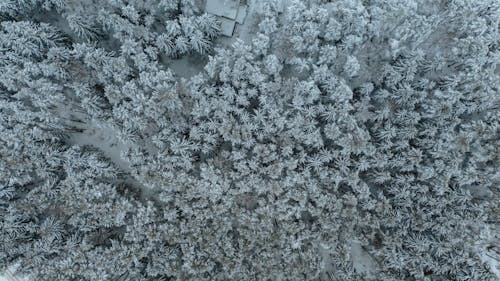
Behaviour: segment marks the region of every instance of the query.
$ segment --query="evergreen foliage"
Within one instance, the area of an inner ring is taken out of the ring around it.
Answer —
[[[107,0],[103,1],[9,0],[0,3],[0,270],[19,263],[19,273],[35,280],[481,280],[499,280],[494,261],[499,259],[500,201],[498,33],[500,6],[495,0],[467,1],[388,0],[292,1],[281,15],[277,2],[266,1],[259,16],[258,33],[247,43],[235,37],[231,46],[213,48],[219,32],[218,19],[203,13],[196,0]],[[172,59],[196,55],[207,63],[201,72],[185,80],[171,69]],[[110,152],[98,143],[83,145],[78,143],[93,130],[102,130],[118,140]],[[370,266],[362,267],[359,251]]]

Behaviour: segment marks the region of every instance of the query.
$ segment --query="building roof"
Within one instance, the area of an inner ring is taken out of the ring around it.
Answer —
[[[227,19],[235,20],[237,15],[240,2],[240,0],[207,0],[205,12],[219,16],[229,18]]]
[[[222,17],[220,17],[219,20],[221,23],[221,34],[225,36],[231,37],[233,34],[236,22],[233,20]]]

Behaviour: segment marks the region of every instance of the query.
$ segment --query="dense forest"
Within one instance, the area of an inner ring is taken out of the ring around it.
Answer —
[[[221,38],[219,17],[205,13],[203,0],[0,0],[0,273],[15,265],[17,275],[33,280],[271,280],[494,281],[500,279],[500,134],[499,49],[500,3],[495,0],[249,0],[248,24],[255,24],[251,38]],[[176,72],[175,63],[186,58],[198,61],[199,72],[184,78]]]

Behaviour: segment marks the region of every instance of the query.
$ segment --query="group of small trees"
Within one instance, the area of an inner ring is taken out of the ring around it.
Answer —
[[[168,57],[178,57],[190,53],[206,54],[212,50],[212,41],[219,35],[219,24],[215,17],[202,13],[194,1],[103,1],[98,8],[93,4],[75,9],[73,6],[62,14],[68,22],[69,26],[77,36],[86,41],[104,41],[98,37],[99,33],[111,35],[116,40],[123,44],[129,41],[133,41],[144,48],[149,48],[157,55],[164,55]]]
[[[119,45],[132,40],[144,48],[148,47],[153,49],[156,56],[163,55],[167,57],[176,58],[186,54],[196,53],[203,54],[211,52],[213,40],[219,35],[219,23],[216,18],[203,12],[196,1],[186,0],[161,1],[157,0],[151,1],[92,1],[88,0],[80,1],[40,0],[26,1],[8,0],[0,5],[0,17],[7,20],[20,19],[28,20],[32,18],[42,22],[51,23],[66,31],[73,40],[81,42],[93,42],[109,50],[116,51]]]
[[[59,33],[48,25],[25,22],[2,22],[0,33],[2,53],[0,83],[0,131],[0,237],[0,269],[19,262],[23,273],[33,274],[32,279],[47,280],[97,279],[91,276],[110,276],[115,273],[108,270],[96,271],[87,255],[91,253],[95,247],[99,248],[122,235],[118,230],[126,226],[128,217],[140,208],[140,203],[136,203],[119,194],[118,187],[120,172],[102,154],[89,147],[69,147],[65,140],[65,136],[78,128],[72,126],[59,110],[61,105],[68,102],[65,85],[71,77],[70,62],[64,58],[65,44]],[[85,260],[78,266],[78,252]]]

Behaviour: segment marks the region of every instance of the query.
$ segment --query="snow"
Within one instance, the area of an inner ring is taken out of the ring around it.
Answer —
[[[140,182],[133,176],[133,169],[131,166],[130,162],[122,157],[122,152],[125,152],[131,145],[118,140],[118,132],[110,126],[105,124],[98,124],[94,121],[91,121],[83,132],[71,134],[69,140],[68,140],[70,144],[76,144],[81,146],[88,145],[98,149],[101,152],[122,171],[129,175],[124,176],[120,182],[123,182],[133,187],[139,191],[141,197],[147,200],[156,201],[155,196],[151,189]],[[153,154],[158,153],[152,143],[143,143],[144,147],[148,152]]]
[[[17,269],[19,266],[19,264],[14,264],[16,265],[9,266],[7,270],[4,273],[0,274],[0,281],[29,281],[30,279],[31,278],[25,277],[21,277],[16,274],[15,273]]]
[[[276,3],[276,7],[278,12],[281,13],[283,13],[287,5],[289,5],[290,0],[275,0],[271,1],[267,0],[250,0],[254,3],[252,5],[256,11],[260,13],[264,13],[265,8],[264,8],[269,2],[273,2]]]
[[[204,57],[186,56],[185,57],[168,62],[168,67],[171,68],[178,77],[184,78],[188,79],[196,75],[202,71],[208,60]]]
[[[233,20],[227,19],[222,17],[222,18],[219,19],[221,23],[221,34],[225,36],[231,37],[233,34],[236,22]]]
[[[208,13],[218,16],[221,23],[221,34],[229,38],[221,37],[216,40],[216,43],[223,47],[231,46],[235,38],[241,39],[249,45],[253,36],[257,33],[258,15],[258,9],[254,7],[261,5],[261,0],[248,0],[246,4],[240,4],[240,1],[218,0],[207,0],[205,11]]]
[[[287,2],[289,1],[285,0],[278,0],[278,12],[282,13],[284,12],[287,5]]]
[[[241,2],[238,0],[208,0],[206,5],[205,12],[218,16],[221,23],[221,34],[228,37],[232,37],[235,29],[236,23],[243,24],[247,15],[247,6],[238,4]]]
[[[81,133],[75,133],[71,135],[69,142],[75,144],[77,144],[81,146],[85,145],[89,145],[99,149],[107,157],[121,169],[124,171],[130,171],[130,163],[121,157],[121,152],[127,150],[127,145],[119,141],[117,137],[117,132],[112,128],[108,126],[97,126],[97,124],[92,122],[86,130]]]
[[[235,20],[236,20],[236,22],[240,24],[244,24],[246,16],[247,16],[247,6],[245,5],[241,5],[238,10],[238,13]]]
[[[500,260],[497,258],[500,258],[500,254],[499,257],[496,257],[488,251],[486,250],[482,250],[480,253],[480,257],[481,261],[490,266],[491,270],[498,278],[499,281],[500,279]]]
[[[238,24],[235,29],[233,38],[234,36],[242,40],[247,44],[251,44],[252,40],[257,32],[258,30],[258,11],[256,8],[257,4],[256,0],[248,1],[248,5],[245,10],[246,16],[243,24]]]
[[[258,14],[259,4],[267,0],[250,0],[248,5],[240,5],[240,0],[207,0],[206,12],[219,16],[222,24],[222,34],[231,38],[222,38],[228,42],[232,42],[238,38],[249,44],[256,33],[257,25],[259,18]],[[111,126],[98,126],[95,122],[90,122],[83,132],[71,134],[70,142],[74,144],[93,146],[101,151],[123,171],[128,172],[132,170],[130,163],[121,157],[122,152],[127,150],[129,145],[117,139],[117,133]],[[356,86],[356,81],[368,81],[372,79],[367,76],[377,73],[376,69],[380,69],[380,65],[370,65],[370,60],[378,56],[382,56],[382,49],[392,50],[392,55],[398,53],[401,42],[395,39],[391,39],[386,43],[379,43],[369,46],[366,51],[356,58],[360,60],[361,69],[366,69],[364,73],[360,74],[352,84]],[[359,241],[351,241],[350,253],[354,269],[359,273],[363,273],[369,276],[377,275],[378,265],[371,255],[364,249]],[[171,61],[169,66],[179,77],[188,79],[202,71],[206,62],[198,57],[187,56],[180,59]],[[498,256],[489,247],[494,244],[495,237],[491,234],[485,240],[478,243],[475,249],[481,260],[492,268],[492,272],[497,275],[500,281],[500,268]],[[481,189],[470,185],[469,190],[474,197],[491,197],[492,192],[487,189]],[[10,268],[0,276],[0,281],[25,280],[27,279],[13,276],[14,270]],[[62,18],[51,19],[56,26],[64,27],[66,33],[73,34]],[[442,39],[442,32],[438,32],[429,35],[432,40],[427,40],[431,42]],[[286,0],[275,0],[280,2],[279,11],[284,12]],[[321,256],[327,260],[327,249],[325,245],[325,249],[321,248]],[[244,202],[252,208],[253,202],[246,197]],[[291,247],[299,249],[300,241],[295,241]],[[436,44],[440,49],[444,46]],[[431,43],[425,48],[431,48]],[[156,194],[151,193],[151,198]],[[75,37],[73,41],[79,41]],[[130,178],[126,180],[134,180]]]
[[[236,17],[238,11],[239,5],[240,0],[207,0],[206,9],[205,9],[207,13],[213,14],[219,16],[228,18],[234,20]]]
[[[369,277],[373,276],[376,272],[377,265],[374,259],[370,255],[370,254],[363,249],[360,242],[355,240],[351,242],[351,257],[353,262],[353,266],[357,273],[365,274]]]
[[[490,267],[492,272],[498,277],[498,280],[500,280],[500,250],[499,246],[500,242],[499,227],[491,226],[486,225],[482,230],[476,243],[475,248],[477,254],[482,262],[486,264]],[[493,248],[489,247],[493,245]]]

